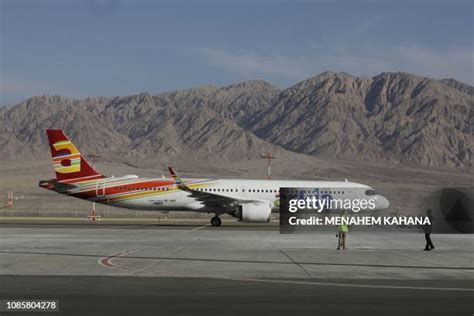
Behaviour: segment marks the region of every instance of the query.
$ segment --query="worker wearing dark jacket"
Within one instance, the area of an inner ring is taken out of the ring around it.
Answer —
[[[427,216],[428,218],[430,223],[423,226],[424,229],[426,242],[425,251],[430,251],[434,249],[435,248],[431,240],[431,238],[430,236],[432,232],[432,228],[433,220],[432,211],[433,210],[429,209],[427,211]]]

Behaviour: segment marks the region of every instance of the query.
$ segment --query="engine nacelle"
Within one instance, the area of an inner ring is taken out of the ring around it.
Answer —
[[[244,203],[235,211],[233,215],[243,222],[269,222],[271,213],[271,204],[263,203]]]

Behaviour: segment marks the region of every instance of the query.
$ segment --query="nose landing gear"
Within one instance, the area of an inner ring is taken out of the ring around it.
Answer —
[[[221,219],[218,217],[216,216],[212,218],[211,221],[210,220],[212,226],[217,227],[221,225]]]

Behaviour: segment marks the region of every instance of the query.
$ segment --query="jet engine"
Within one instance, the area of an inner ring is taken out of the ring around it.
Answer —
[[[263,203],[245,203],[239,206],[238,208],[232,215],[240,220],[244,222],[269,222],[270,218],[271,210],[271,204],[262,202]]]

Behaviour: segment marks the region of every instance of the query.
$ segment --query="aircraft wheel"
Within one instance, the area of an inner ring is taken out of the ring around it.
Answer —
[[[211,220],[211,225],[215,227],[216,227],[221,225],[221,219],[218,217],[213,217]]]

